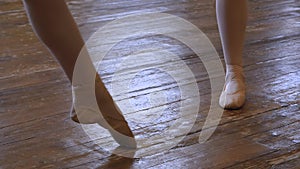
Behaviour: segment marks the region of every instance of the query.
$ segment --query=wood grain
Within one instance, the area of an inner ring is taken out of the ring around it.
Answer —
[[[55,60],[38,40],[33,33],[20,0],[0,0],[0,7],[0,71],[0,168],[123,168],[241,168],[276,168],[280,169],[293,168],[297,169],[300,165],[300,109],[299,105],[300,71],[299,39],[300,41],[299,9],[300,3],[296,0],[266,0],[262,1],[254,0],[249,0],[250,13],[247,29],[247,37],[244,53],[244,64],[247,83],[247,103],[241,110],[225,111],[217,129],[211,138],[204,144],[198,144],[198,137],[208,112],[210,101],[210,87],[209,78],[203,64],[188,47],[173,39],[163,36],[135,37],[122,42],[113,48],[99,67],[99,71],[107,86],[111,91],[111,80],[123,57],[130,55],[134,52],[149,47],[159,46],[178,55],[188,65],[195,76],[201,97],[200,110],[194,126],[187,136],[175,147],[167,151],[157,152],[142,158],[134,159],[118,156],[105,150],[90,139],[80,126],[69,119],[69,112],[72,100],[70,84]],[[87,1],[70,0],[66,1],[77,22],[85,41],[100,27],[111,21],[130,14],[138,14],[142,12],[164,12],[184,18],[199,27],[210,39],[219,53],[223,62],[221,46],[214,12],[213,1],[209,0],[196,1],[192,0],[181,1],[163,0],[142,1],[138,0],[126,1],[117,0],[103,1],[91,0]],[[145,61],[145,71],[141,72],[134,82],[134,86],[128,95],[115,95],[114,98],[118,103],[131,98],[137,110],[126,115],[137,137],[146,138],[159,133],[166,129],[177,118],[180,99],[180,91],[176,82],[166,73],[153,68],[149,70]],[[129,117],[140,117],[145,109],[154,109],[163,106],[168,107],[157,120],[152,122],[139,122]],[[152,106],[147,102],[147,96],[157,92],[163,92],[168,94],[168,104]],[[95,141],[112,143],[107,132],[99,129],[100,136]],[[130,77],[130,70],[123,73],[125,79]],[[165,66],[158,61],[150,66]],[[171,62],[176,70],[176,62]]]

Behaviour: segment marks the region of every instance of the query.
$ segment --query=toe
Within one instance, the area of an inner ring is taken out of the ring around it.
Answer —
[[[219,103],[222,108],[229,109],[238,109],[242,107],[244,105],[245,101],[245,96],[244,92],[240,92],[233,94],[227,94],[226,92],[222,92],[221,96],[220,97]]]
[[[121,125],[118,127],[113,129],[111,128],[110,127],[109,132],[110,132],[112,136],[119,145],[120,143],[120,146],[131,148],[136,148],[137,146],[137,144],[135,140],[134,136],[127,123],[125,125],[125,123]]]

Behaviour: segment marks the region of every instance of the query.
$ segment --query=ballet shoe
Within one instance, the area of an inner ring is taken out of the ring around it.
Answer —
[[[237,65],[226,65],[226,75],[224,87],[219,99],[219,103],[222,108],[227,109],[237,109],[241,108],[244,104],[246,99],[246,92],[245,79],[242,67]]]
[[[122,114],[119,112],[121,112],[118,106],[119,105],[114,104],[115,106],[115,107],[119,113],[114,114],[114,116],[109,116],[110,114],[103,115],[103,116],[107,122],[107,123],[111,126],[107,128],[111,135],[117,143],[121,145],[122,146],[130,148],[137,148],[137,145],[132,132],[126,120]]]
[[[76,98],[73,98],[73,102],[76,106],[77,103],[76,112],[74,111],[73,106],[70,113],[70,115],[72,120],[77,123],[84,124],[93,124],[97,123],[98,124],[109,131],[111,135],[118,144],[123,147],[132,148],[136,148],[136,142],[133,134],[126,120],[122,114],[120,112],[121,112],[119,108],[116,104],[114,104],[115,108],[118,112],[119,113],[111,113],[112,112],[116,112],[115,110],[113,111],[109,111],[110,113],[103,113],[108,111],[102,111],[101,112],[102,118],[93,106],[86,106],[88,107],[79,106],[76,101]],[[79,91],[75,88],[73,92]]]
[[[71,113],[71,118],[74,122],[82,124],[92,124],[96,123],[98,124],[109,131],[111,135],[117,143],[124,147],[132,148],[136,148],[136,142],[134,138],[134,136],[128,124],[125,119],[121,114],[119,118],[119,119],[114,118],[107,116],[102,115],[104,119],[100,118],[100,116],[98,115],[93,115],[90,110],[81,110],[76,113],[73,110]],[[106,123],[104,121],[105,119]]]

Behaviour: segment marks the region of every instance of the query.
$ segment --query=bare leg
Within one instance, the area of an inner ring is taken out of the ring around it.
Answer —
[[[77,26],[64,0],[24,0],[24,4],[34,30],[37,35],[43,43],[44,43],[59,62],[64,70],[70,81],[71,81],[76,60],[84,44],[84,43]],[[99,107],[105,119],[114,129],[123,134],[130,137],[134,137],[124,117],[120,114],[118,109],[115,105],[113,100],[98,75],[96,76],[96,96]],[[112,135],[119,144],[126,146],[135,147],[136,142],[130,142],[114,131],[110,131]],[[71,118],[78,122],[77,116],[76,115]]]
[[[245,31],[247,19],[247,0],[217,0],[216,7],[217,5],[217,15],[218,25],[220,33],[223,49],[224,56],[226,64],[226,80],[223,93],[220,98],[220,105],[225,108],[233,109],[240,108],[244,104],[245,100],[245,85],[242,64],[242,58],[243,48],[245,36]]]

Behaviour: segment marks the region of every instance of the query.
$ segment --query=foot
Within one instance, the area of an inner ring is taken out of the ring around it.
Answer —
[[[229,109],[238,109],[242,107],[244,105],[246,96],[246,91],[245,80],[244,76],[243,69],[241,66],[235,65],[226,65],[226,73],[225,84],[219,100],[219,103],[222,108]]]
[[[71,119],[77,123],[88,124],[98,123],[101,126],[108,130],[117,143],[122,146],[132,148],[136,148],[136,142],[133,134],[128,124],[117,105],[115,103],[102,82],[97,75],[96,81],[95,92],[97,103],[101,112],[102,118],[93,107],[94,106],[83,107],[79,105],[76,105],[76,98],[74,102],[76,106],[76,113],[73,111],[71,111]],[[75,92],[78,89],[74,88]]]

